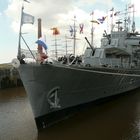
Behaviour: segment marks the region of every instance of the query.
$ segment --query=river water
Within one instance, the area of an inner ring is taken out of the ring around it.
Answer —
[[[2,90],[0,90],[0,140],[91,140],[89,139],[96,140],[140,140],[140,88],[123,96],[120,96],[97,104],[93,104],[76,113],[70,117],[60,122],[45,129],[38,131],[37,130],[30,105],[24,89],[24,87],[17,88]]]

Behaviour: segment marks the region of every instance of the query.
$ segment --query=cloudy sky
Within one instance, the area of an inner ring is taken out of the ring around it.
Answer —
[[[0,63],[11,62],[11,60],[17,56],[18,36],[20,21],[21,7],[24,3],[24,12],[32,15],[35,17],[35,21],[34,25],[29,24],[25,24],[22,26],[22,30],[24,38],[31,49],[36,49],[37,47],[35,43],[37,39],[37,19],[40,18],[42,19],[43,33],[46,37],[47,44],[50,51],[54,49],[54,37],[52,34],[52,30],[49,30],[53,27],[57,27],[60,31],[60,35],[57,36],[58,40],[58,44],[61,45],[62,50],[65,48],[65,34],[70,38],[70,33],[69,31],[70,27],[73,23],[74,16],[76,17],[77,37],[80,40],[77,40],[77,45],[76,52],[81,54],[84,49],[85,45],[84,37],[87,36],[90,41],[91,24],[90,22],[91,18],[90,13],[94,10],[94,19],[100,18],[109,14],[109,10],[114,6],[115,11],[121,11],[125,8],[127,4],[135,4],[135,11],[136,24],[140,30],[140,20],[139,0],[27,0],[31,3],[23,2],[23,0],[0,0]],[[110,24],[110,19],[106,20],[104,24],[97,25],[96,23],[94,26],[95,27],[94,34],[94,42],[95,46],[99,47],[100,41],[102,34],[105,29],[109,32]],[[79,24],[84,23],[84,33],[79,35]],[[72,47],[72,43],[69,39],[68,43],[69,49]],[[27,46],[23,45],[24,49]]]

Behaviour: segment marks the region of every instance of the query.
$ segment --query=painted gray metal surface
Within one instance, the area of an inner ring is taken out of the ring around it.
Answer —
[[[24,65],[20,65],[19,72],[25,88],[29,97],[34,114],[36,118],[41,116],[59,110],[93,101],[110,96],[122,93],[140,87],[140,70],[132,70],[120,69],[112,70],[109,68],[92,69],[90,68],[76,67],[60,65],[50,64],[26,64]]]

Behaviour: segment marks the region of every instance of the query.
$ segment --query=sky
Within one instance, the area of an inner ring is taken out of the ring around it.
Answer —
[[[94,14],[93,16],[94,20],[103,16],[106,16],[110,14],[110,10],[113,6],[115,11],[121,11],[125,9],[126,5],[131,4],[135,4],[135,17],[136,21],[137,31],[139,31],[140,27],[140,12],[139,8],[140,2],[139,0],[27,0],[31,2],[28,3],[22,0],[0,0],[0,63],[7,63],[11,62],[14,57],[15,59],[17,55],[18,45],[18,40],[20,23],[21,9],[22,5],[24,5],[24,12],[29,14],[35,17],[35,24],[23,24],[22,29],[23,36],[27,43],[30,48],[34,50],[37,49],[37,45],[35,43],[37,40],[37,19],[40,18],[42,19],[42,28],[43,34],[46,38],[46,42],[48,47],[48,52],[53,53],[54,47],[54,34],[53,36],[51,28],[56,27],[60,30],[60,35],[57,35],[57,41],[59,49],[63,49],[63,53],[65,50],[65,35],[70,38],[70,26],[73,26],[73,22],[74,16],[76,20],[75,24],[77,28],[76,34],[78,38],[76,48],[76,53],[79,54],[83,53],[86,45],[85,36],[90,40],[91,25],[91,21],[92,17],[90,14],[94,10]],[[100,40],[102,36],[104,30],[109,31],[111,21],[108,17],[108,20],[104,23],[99,25],[95,24],[94,27],[94,43],[96,47],[100,47]],[[79,34],[79,24],[84,23],[83,34]],[[70,51],[72,48],[72,41],[68,39],[68,45]],[[21,46],[26,49],[23,41]]]

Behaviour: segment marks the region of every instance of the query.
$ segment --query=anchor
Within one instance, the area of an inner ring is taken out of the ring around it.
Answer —
[[[60,104],[59,103],[60,99],[58,97],[58,90],[61,88],[59,87],[55,87],[49,91],[47,95],[47,100],[50,106],[50,108],[52,108],[56,109],[61,108]]]

